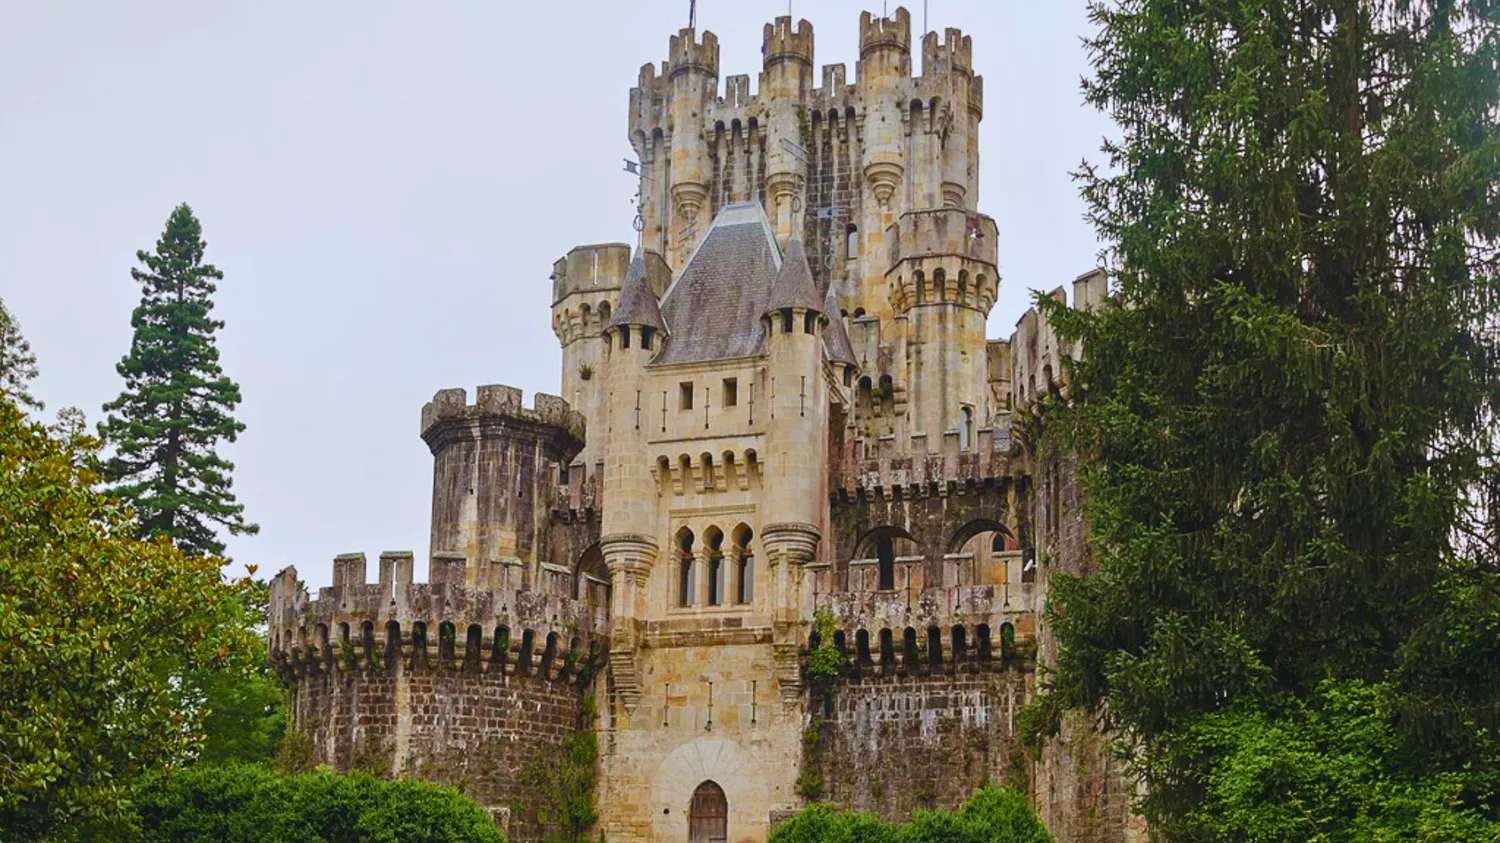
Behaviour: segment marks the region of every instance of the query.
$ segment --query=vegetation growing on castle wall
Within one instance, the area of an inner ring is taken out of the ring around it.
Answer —
[[[540,751],[521,772],[520,781],[536,793],[534,802],[517,804],[517,813],[533,816],[548,843],[587,843],[595,838],[589,835],[598,819],[595,796],[598,774],[599,747],[595,726],[597,707],[592,694],[585,694],[580,702],[577,726],[558,746]]]
[[[1021,793],[988,785],[957,811],[923,810],[916,812],[907,824],[893,825],[867,814],[834,810],[824,805],[815,805],[805,809],[776,828],[769,839],[770,843],[1053,843],[1053,839]]]
[[[795,784],[798,795],[809,802],[822,798],[825,787],[822,765],[822,753],[827,723],[826,716],[831,713],[838,682],[843,672],[843,658],[835,644],[836,619],[831,611],[825,608],[815,612],[814,627],[817,643],[809,651],[806,662],[808,680],[815,704],[821,705],[822,715],[814,714],[803,733],[801,742],[802,752],[798,776]]]
[[[387,780],[361,773],[341,775],[326,771],[283,777],[261,766],[219,765],[195,767],[157,780],[139,794],[139,833],[121,838],[134,843],[339,843],[358,840],[362,843],[503,843],[506,839],[486,810],[450,787],[409,779]]]
[[[1479,0],[1391,2],[1251,0],[1218,4],[1127,0],[1095,4],[1088,99],[1118,123],[1121,140],[1107,145],[1108,167],[1080,174],[1092,217],[1111,252],[1115,305],[1086,311],[1039,303],[1063,337],[1083,343],[1084,359],[1069,368],[1074,404],[1051,400],[1041,416],[1062,449],[1088,454],[1083,498],[1098,575],[1083,580],[1053,572],[1048,617],[1061,649],[1050,687],[1057,704],[1034,710],[1028,727],[1044,737],[1064,707],[1086,711],[1116,729],[1148,794],[1141,806],[1156,835],[1176,840],[1331,841],[1500,839],[1500,597],[1497,424],[1500,407],[1500,75],[1500,6]]]
[[[245,676],[253,670],[259,647],[255,636],[240,622],[246,603],[246,583],[222,579],[220,559],[186,555],[165,541],[138,541],[128,510],[92,489],[96,479],[87,467],[99,444],[82,436],[64,440],[27,418],[11,400],[0,397],[0,631],[0,802],[0,826],[7,841],[21,842],[71,834],[70,829],[126,818],[134,784],[149,772],[190,763],[203,744],[204,708],[186,704],[173,674],[177,667]]]

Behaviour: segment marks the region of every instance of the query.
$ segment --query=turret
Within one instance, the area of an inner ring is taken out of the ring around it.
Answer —
[[[658,549],[658,542],[640,527],[654,522],[656,498],[647,451],[646,394],[647,366],[666,340],[666,327],[657,298],[650,284],[643,255],[637,252],[623,281],[619,304],[606,331],[608,408],[601,549],[610,575],[614,617],[619,619],[620,635],[612,641],[612,657],[620,693],[628,708],[633,708],[640,692],[634,678],[634,620],[644,612],[644,586]]]
[[[546,556],[544,525],[557,493],[560,472],[583,447],[586,420],[559,397],[536,394],[533,408],[523,408],[520,389],[500,385],[480,386],[475,404],[469,405],[464,389],[441,389],[421,411],[421,435],[434,456],[434,473],[430,546],[434,554],[452,552],[473,560],[468,576],[484,582],[485,567],[520,562],[530,574]]]
[[[791,16],[784,16],[765,26],[763,43],[764,69],[761,79],[760,97],[768,109],[768,133],[766,181],[773,227],[779,240],[783,241],[801,227],[800,213],[794,210],[798,185],[806,176],[806,162],[790,150],[804,145],[800,117],[803,98],[813,87],[814,38],[812,24],[802,19],[794,32]]]
[[[705,32],[700,43],[693,28],[686,28],[671,38],[666,74],[670,85],[671,177],[670,190],[674,208],[667,235],[671,245],[669,259],[674,268],[680,267],[693,241],[692,228],[700,213],[706,212],[709,182],[709,163],[707,143],[704,136],[704,112],[716,98],[719,51],[718,39],[712,32]]]
[[[890,265],[886,275],[893,313],[907,318],[908,341],[923,351],[907,365],[906,380],[911,433],[926,434],[928,443],[938,443],[947,431],[957,431],[961,451],[973,448],[978,428],[985,425],[989,376],[986,354],[985,321],[999,291],[996,264],[998,232],[992,219],[953,208],[906,212],[886,233],[891,246]]]
[[[892,18],[875,18],[863,12],[860,19],[860,59],[857,66],[857,91],[864,104],[862,158],[858,167],[864,183],[864,199],[858,229],[862,234],[861,253],[870,256],[884,254],[883,236],[887,226],[902,209],[907,141],[903,117],[906,94],[910,86],[910,14],[904,7],[898,7]],[[888,317],[883,272],[878,260],[866,260],[860,265],[864,273],[857,298],[861,308],[883,320]]]
[[[574,410],[582,413],[591,429],[603,430],[602,390],[604,355],[603,330],[610,320],[630,258],[630,248],[623,242],[576,247],[553,265],[552,325],[562,349],[561,393]],[[576,459],[586,466],[593,466],[595,455],[602,453],[602,438],[597,443],[588,443]]]

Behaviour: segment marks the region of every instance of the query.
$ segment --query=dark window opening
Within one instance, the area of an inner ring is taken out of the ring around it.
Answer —
[[[621,349],[626,349],[630,348],[630,328],[628,325],[620,327],[620,345]]]
[[[793,311],[789,308],[781,310],[782,318],[782,333],[789,334],[793,332],[794,326]]]
[[[737,406],[737,378],[725,378],[722,384],[722,406],[729,407]]]
[[[857,256],[858,250],[858,230],[856,226],[851,224],[846,227],[846,259],[852,260]]]
[[[813,335],[817,317],[816,313],[809,311],[804,314],[804,333]]]
[[[640,348],[643,350],[651,350],[654,330],[653,328],[643,326],[641,329]]]
[[[894,545],[893,540],[887,537],[879,539],[877,546],[879,585],[879,590],[895,590],[895,568]]]
[[[694,395],[694,384],[690,382],[682,382],[679,388],[679,410],[691,410],[693,407]]]

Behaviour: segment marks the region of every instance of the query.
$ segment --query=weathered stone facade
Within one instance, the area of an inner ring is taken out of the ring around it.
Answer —
[[[901,819],[919,807],[959,804],[986,780],[1024,787],[1062,842],[1113,843],[1141,836],[1105,745],[1083,722],[1035,760],[1019,746],[1018,715],[1052,646],[1039,616],[1050,570],[1087,570],[1073,468],[1030,453],[1023,424],[1041,394],[1062,388],[1066,348],[1031,311],[1010,339],[986,339],[985,321],[998,293],[995,222],[977,211],[982,80],[972,72],[972,42],[955,29],[921,39],[921,74],[913,77],[910,14],[899,8],[890,19],[863,15],[853,84],[840,64],[814,75],[812,24],[781,17],[764,29],[764,67],[754,96],[747,75],[718,80],[718,39],[686,29],[671,38],[666,62],[645,66],[630,97],[629,135],[642,163],[640,245],[579,246],[553,266],[553,325],[563,349],[562,399],[539,395],[529,410],[509,387],[482,387],[472,406],[462,390],[442,390],[422,412],[422,435],[434,455],[430,583],[412,583],[410,554],[382,554],[378,583],[367,584],[362,554],[338,557],[333,585],[311,599],[289,568],[272,582],[271,651],[293,691],[294,717],[325,762],[452,781],[507,818],[513,838],[536,837],[523,770],[578,727],[585,693],[598,700],[600,827],[610,841],[764,841],[774,823],[815,797]],[[803,667],[815,614],[832,613],[845,674],[831,697],[814,694]],[[1096,271],[1074,281],[1074,306],[1098,306],[1105,278]]]

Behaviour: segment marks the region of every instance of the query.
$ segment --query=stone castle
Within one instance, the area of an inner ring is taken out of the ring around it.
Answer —
[[[1070,464],[1030,448],[1036,397],[1064,387],[1061,359],[1071,352],[1029,311],[1009,339],[986,339],[986,319],[998,291],[996,223],[977,211],[982,79],[973,73],[971,40],[955,29],[923,35],[917,75],[908,11],[860,19],[860,55],[851,81],[843,64],[815,67],[813,26],[783,16],[763,29],[764,66],[754,95],[747,74],[720,79],[717,37],[685,28],[671,39],[666,62],[644,66],[629,101],[629,137],[641,164],[639,244],[580,245],[553,266],[553,327],[562,347],[562,398],[538,395],[529,409],[509,386],[441,390],[421,411],[421,434],[434,458],[429,582],[414,583],[412,553],[381,553],[373,582],[363,553],[336,557],[332,585],[311,598],[290,567],[271,583],[270,656],[290,686],[294,720],[321,762],[453,782],[494,811],[515,840],[540,837],[542,793],[529,769],[559,763],[557,745],[580,728],[598,730],[597,829],[615,841],[763,841],[777,821],[815,799],[900,819],[919,807],[960,804],[987,780],[1023,788],[1060,841],[1117,842],[1142,836],[1114,761],[1086,723],[1072,723],[1037,756],[1020,746],[1017,720],[1052,646],[1039,616],[1049,571],[1088,569]],[[817,615],[831,614],[844,671],[830,693],[813,688],[806,667]],[[1106,280],[1097,270],[1072,282],[1074,307],[1098,305]]]

